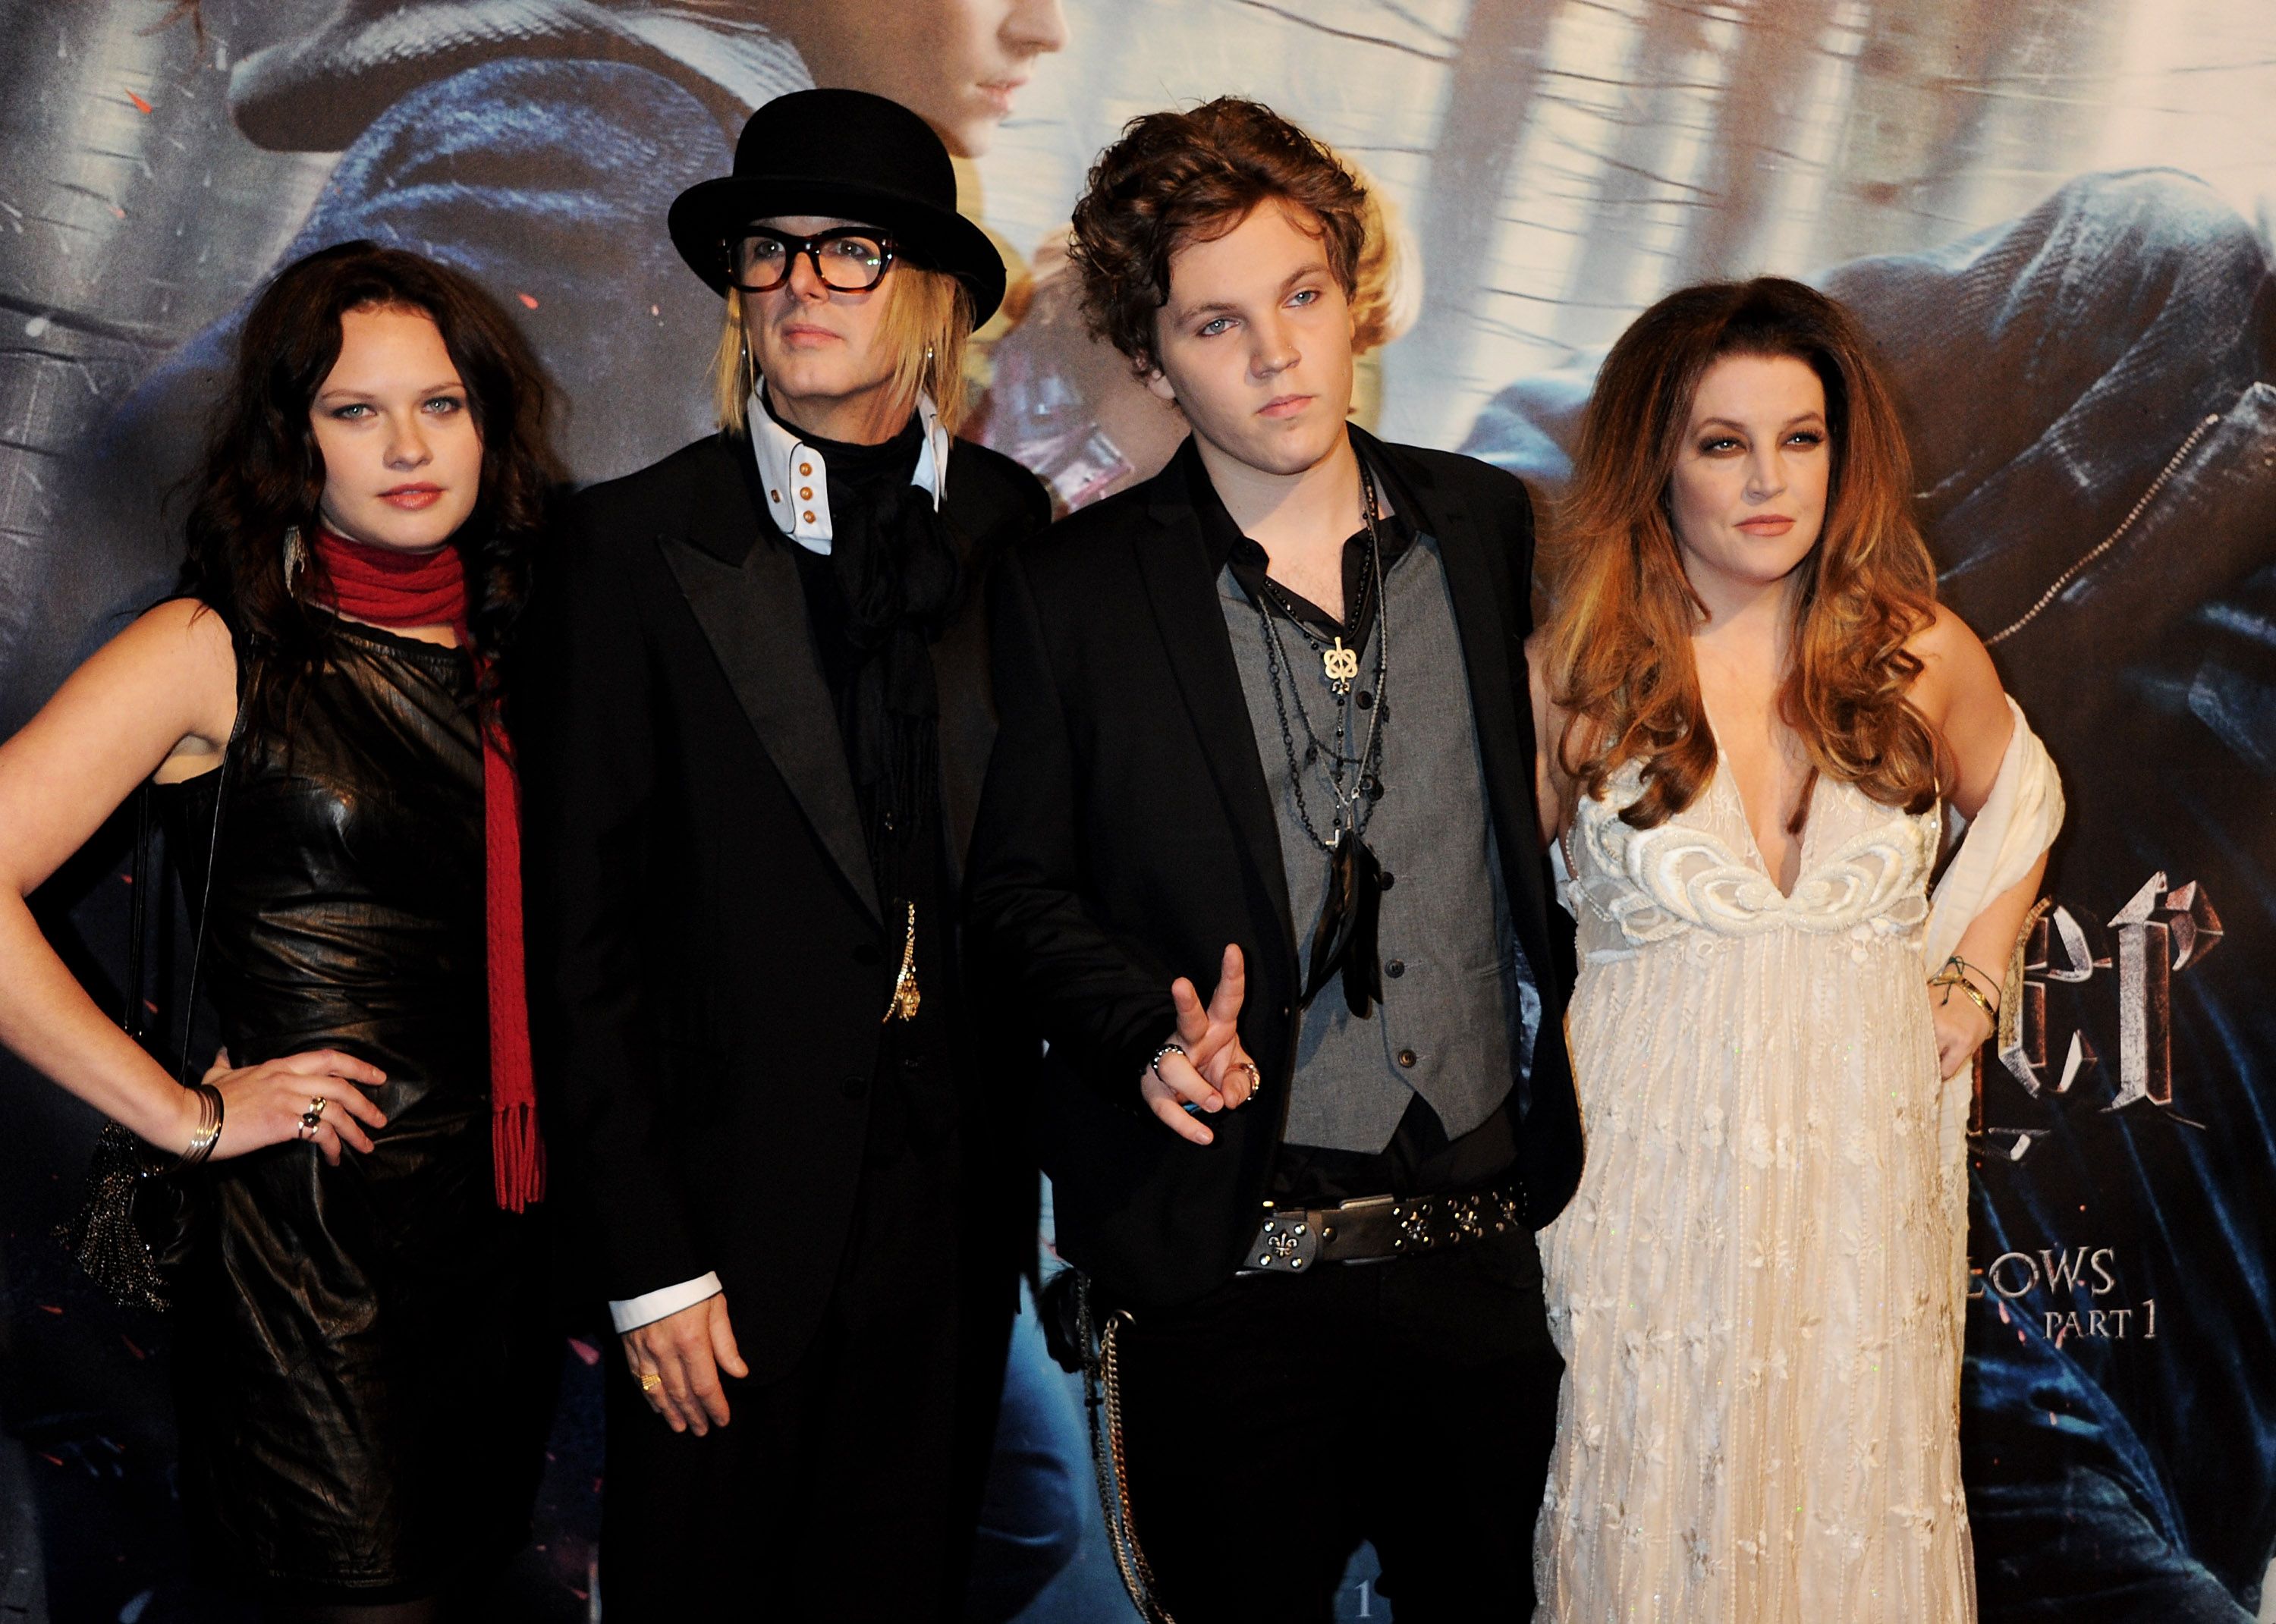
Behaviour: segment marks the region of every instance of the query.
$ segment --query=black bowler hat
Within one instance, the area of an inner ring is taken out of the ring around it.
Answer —
[[[762,105],[747,121],[737,143],[732,175],[700,183],[679,194],[668,213],[669,233],[684,261],[717,292],[729,287],[728,239],[755,219],[800,214],[842,218],[882,229],[913,262],[954,276],[973,299],[975,328],[1002,303],[1007,277],[1001,258],[982,231],[956,212],[957,186],[950,155],[941,140],[918,115],[888,98],[854,89],[819,88],[789,93]]]

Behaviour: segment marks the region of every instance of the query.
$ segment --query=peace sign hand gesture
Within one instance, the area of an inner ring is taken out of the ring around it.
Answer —
[[[1225,946],[1219,980],[1206,1008],[1189,978],[1179,977],[1171,988],[1178,1019],[1174,1042],[1184,1053],[1168,1051],[1139,1078],[1140,1093],[1154,1114],[1178,1135],[1200,1146],[1213,1142],[1214,1134],[1195,1113],[1237,1109],[1254,1095],[1262,1079],[1239,1038],[1237,1021],[1245,993],[1245,965],[1238,945]]]

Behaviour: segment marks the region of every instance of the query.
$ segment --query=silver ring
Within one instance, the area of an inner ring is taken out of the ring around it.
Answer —
[[[1165,1087],[1170,1087],[1158,1071],[1159,1061],[1165,1056],[1174,1052],[1181,1058],[1189,1058],[1187,1051],[1174,1039],[1165,1043],[1157,1051],[1148,1066],[1150,1074]],[[1199,1103],[1180,1098],[1179,1102],[1180,1109],[1189,1114],[1198,1114],[1202,1108]]]
[[[1235,1069],[1245,1071],[1250,1075],[1252,1086],[1249,1096],[1252,1099],[1262,1090],[1263,1081],[1260,1068],[1252,1061],[1244,1061],[1236,1064]]]

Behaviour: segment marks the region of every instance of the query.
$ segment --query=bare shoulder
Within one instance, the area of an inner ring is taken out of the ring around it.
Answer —
[[[80,665],[20,730],[0,746],[0,882],[26,895],[50,875],[146,778],[176,780],[216,765],[236,715],[235,664],[231,639],[218,616],[183,600],[170,602],[141,616]]]
[[[1550,641],[1546,630],[1537,628],[1525,640],[1524,651],[1535,740],[1536,791],[1544,840],[1553,840],[1567,824],[1573,798],[1572,785],[1563,766],[1561,746],[1567,719],[1566,711],[1555,702],[1553,676],[1549,669]]]
[[[199,754],[201,743],[217,744],[227,737],[236,710],[236,660],[232,636],[219,614],[193,598],[169,599],[139,616],[76,672],[56,697],[66,715],[83,719],[103,716],[118,707],[131,707],[174,729],[191,754]]]
[[[1936,603],[1930,622],[1907,640],[1907,649],[1922,662],[1922,672],[1915,680],[1911,695],[1914,704],[1931,723],[1941,729],[1954,712],[1983,709],[1988,703],[2005,711],[1999,702],[2004,692],[1987,648],[1969,626],[1947,605]]]
[[[1993,785],[2014,726],[2002,683],[1985,645],[1959,616],[1939,604],[1933,621],[1908,641],[1908,647],[1923,664],[1911,696],[1916,708],[1938,736],[1956,774],[1946,792],[1962,813],[1973,817]]]
[[[234,641],[220,614],[194,598],[177,597],[162,602],[134,619],[111,646],[145,657],[164,661],[185,660],[222,666],[234,678]]]
[[[1551,654],[1549,634],[1544,626],[1529,633],[1524,642],[1523,650],[1536,731],[1545,732],[1544,724],[1560,721],[1562,713],[1552,697],[1553,684],[1549,668]]]

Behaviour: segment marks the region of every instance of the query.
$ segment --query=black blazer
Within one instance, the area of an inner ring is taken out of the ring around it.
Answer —
[[[547,1140],[592,1288],[619,1301],[717,1271],[725,1283],[741,1352],[761,1380],[785,1370],[810,1339],[835,1277],[858,1182],[870,1086],[901,933],[881,917],[851,778],[790,546],[755,503],[745,443],[717,435],[573,499],[532,609],[524,754],[532,985]],[[952,885],[960,869],[996,724],[986,659],[985,600],[978,594],[934,647]],[[946,505],[983,573],[994,557],[1049,521],[1049,499],[1036,479],[1005,458],[959,440],[950,456]],[[1002,1204],[975,1218],[1010,1301],[1021,1225],[1018,1180],[1001,1169],[967,1180]],[[1001,1139],[984,1127],[964,1135],[968,1151]]]
[[[1052,1181],[1059,1251],[1119,1294],[1140,1304],[1189,1301],[1231,1276],[1255,1227],[1286,1116],[1299,1022],[1300,961],[1271,804],[1181,456],[1154,479],[1066,520],[1006,560],[994,581],[994,659],[1002,722],[973,846],[972,919],[988,952],[1050,1041],[1033,1112],[1039,1156]],[[1581,1172],[1582,1135],[1562,1031],[1573,950],[1553,940],[1548,876],[1533,792],[1534,741],[1524,659],[1533,540],[1529,497],[1515,477],[1461,456],[1383,444],[1354,430],[1356,440],[1412,497],[1416,524],[1438,540],[1455,606],[1509,903],[1544,1004],[1529,1081],[1522,1086],[1519,1166],[1530,1223],[1545,1225],[1568,1201]],[[1142,1105],[1137,1079],[1175,1025],[1169,984],[1183,974],[1207,997],[1228,941],[1243,947],[1248,981],[1240,1031],[1265,1081],[1258,1104],[1210,1119],[1216,1142],[1195,1147],[1172,1134]]]

